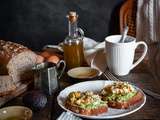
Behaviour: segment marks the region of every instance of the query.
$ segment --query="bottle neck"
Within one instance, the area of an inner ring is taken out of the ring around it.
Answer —
[[[69,31],[69,37],[74,38],[78,36],[77,27],[77,21],[73,22],[69,21],[69,25],[68,23],[69,27],[68,25]]]

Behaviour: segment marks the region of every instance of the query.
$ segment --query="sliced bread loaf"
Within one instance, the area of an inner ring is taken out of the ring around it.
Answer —
[[[10,75],[15,83],[16,83],[20,81],[26,80],[33,79],[32,66],[36,63],[37,55],[26,47],[25,47],[22,45],[15,43],[7,41],[1,40],[0,41],[0,66],[3,66],[3,70],[1,67],[1,71],[8,71],[9,77]]]

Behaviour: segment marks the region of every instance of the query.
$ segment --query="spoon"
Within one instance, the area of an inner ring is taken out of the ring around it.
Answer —
[[[125,26],[124,31],[123,30],[122,36],[120,40],[120,43],[124,43],[127,36],[128,31],[129,27],[127,26]]]

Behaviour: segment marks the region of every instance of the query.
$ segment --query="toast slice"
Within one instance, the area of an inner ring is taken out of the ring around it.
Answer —
[[[120,109],[127,109],[131,106],[137,103],[143,99],[143,94],[139,91],[138,91],[135,96],[134,96],[128,100],[123,102],[112,101],[108,101],[108,106],[113,108]]]
[[[108,111],[108,106],[106,105],[107,106],[102,106],[92,109],[85,109],[81,108],[78,106],[73,105],[69,104],[65,104],[66,108],[76,113],[79,113],[80,114],[92,116],[93,115],[98,115],[104,113]]]
[[[107,106],[106,102],[102,101],[99,95],[96,95],[91,92],[73,92],[69,94],[65,103],[65,107],[70,110],[76,113],[79,113],[80,114],[92,116],[93,115],[98,115],[104,113],[108,111],[108,104]]]
[[[109,107],[120,109],[126,109],[142,100],[144,98],[143,94],[139,91],[136,90],[133,86],[126,82],[121,82],[119,81],[107,86],[104,88],[102,90],[100,94],[102,98],[102,100],[107,101]]]
[[[13,92],[16,88],[16,86],[14,85],[12,77],[11,77],[8,75],[3,75],[1,76],[0,77],[0,97],[5,96]]]

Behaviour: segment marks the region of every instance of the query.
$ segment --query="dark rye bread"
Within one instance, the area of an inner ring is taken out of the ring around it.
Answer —
[[[65,106],[66,108],[74,112],[79,114],[93,116],[94,115],[98,115],[104,113],[108,111],[108,107],[106,103],[106,106],[101,106],[95,109],[83,109],[77,106],[76,106],[66,103]]]
[[[108,106],[113,108],[122,109],[126,109],[133,105],[137,103],[143,99],[143,94],[139,91],[138,90],[137,94],[127,101],[123,102],[119,102],[111,101],[113,102],[109,101],[108,102]]]
[[[0,41],[0,60],[1,72],[4,71],[5,71],[8,73],[5,73],[12,77],[12,78],[15,83],[24,80],[28,80],[33,78],[33,74],[31,69],[32,67],[36,62],[37,55],[26,47],[25,47],[22,45],[15,43],[7,41],[1,40]],[[3,73],[0,74],[4,74],[4,72]]]
[[[5,96],[13,92],[16,88],[15,84],[14,84],[11,76],[7,75],[6,76],[4,75],[2,76],[0,76],[0,97],[3,96]]]

